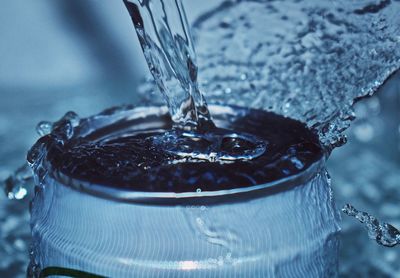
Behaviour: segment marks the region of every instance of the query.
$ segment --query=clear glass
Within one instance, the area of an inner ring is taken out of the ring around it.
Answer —
[[[299,277],[335,277],[337,273],[337,263],[339,220],[332,197],[329,178],[324,167],[324,158],[297,175],[270,183],[235,190],[185,193],[157,193],[124,191],[101,185],[91,184],[54,173],[46,176],[36,187],[36,195],[32,202],[31,221],[33,237],[33,250],[32,265],[47,275],[54,274],[88,273],[113,277]],[[118,109],[81,121],[79,128],[80,135],[87,136],[111,124],[119,123],[140,130],[165,126],[166,108],[144,107],[132,109]],[[217,124],[222,124],[233,110],[229,107],[211,106],[211,111]]]

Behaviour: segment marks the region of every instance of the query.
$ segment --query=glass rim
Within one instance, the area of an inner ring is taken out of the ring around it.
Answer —
[[[71,177],[59,171],[54,170],[46,177],[51,182],[55,182],[81,192],[97,197],[125,202],[166,205],[170,204],[207,202],[231,202],[278,193],[292,188],[305,183],[318,174],[321,169],[325,167],[326,155],[324,152],[321,157],[299,173],[291,175],[287,177],[261,184],[251,186],[229,189],[206,191],[207,190],[184,192],[157,192],[135,191],[131,189],[117,188],[101,184],[94,183]],[[88,125],[94,125],[98,120],[100,128],[124,120],[139,120],[151,116],[161,117],[168,113],[168,109],[164,106],[140,106],[136,107],[128,106],[122,109],[119,107],[109,109],[99,114],[83,119],[78,128],[78,136],[87,136],[99,129],[98,126],[89,130]],[[247,108],[222,105],[209,105],[210,111],[214,113],[217,111],[221,114],[237,114],[247,110]],[[236,108],[240,108],[239,113]]]

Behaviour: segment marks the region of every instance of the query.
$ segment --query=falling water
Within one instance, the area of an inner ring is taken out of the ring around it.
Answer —
[[[197,85],[197,70],[196,55],[182,2],[177,0],[153,1],[123,0],[131,17],[145,57],[155,82],[163,95],[169,109],[171,117],[175,124],[173,130],[153,137],[153,144],[170,153],[178,155],[183,158],[194,158],[212,161],[245,159],[253,159],[262,155],[266,150],[266,143],[250,134],[238,134],[237,132],[216,128],[212,120],[205,100]],[[228,155],[223,152],[223,143],[229,139],[236,147],[236,152]],[[209,146],[203,148],[204,143]]]
[[[175,123],[181,127],[186,128],[199,127],[212,121],[203,94],[199,91],[197,81],[197,70],[196,53],[194,47],[190,30],[181,0],[146,1],[136,0],[123,0],[130,14],[151,73],[162,94],[168,106],[172,118]]]

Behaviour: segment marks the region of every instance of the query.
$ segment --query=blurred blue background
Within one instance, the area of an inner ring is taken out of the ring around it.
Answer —
[[[3,2],[0,11],[0,179],[4,179],[24,162],[26,152],[38,137],[34,126],[41,120],[55,121],[71,109],[82,116],[91,115],[111,106],[138,102],[137,86],[148,73],[142,53],[130,20],[122,1],[66,0],[56,0],[28,1],[15,0]],[[348,202],[400,228],[400,74],[395,74],[375,96],[356,104],[357,119],[348,131],[349,143],[333,152],[328,165],[332,178],[338,208]],[[369,241],[364,228],[353,220],[343,215],[343,228],[340,271],[342,277],[400,277],[400,247],[386,248]],[[24,277],[28,260],[29,238],[29,226],[28,201],[9,201],[1,194],[0,201],[0,277]],[[220,1],[205,1],[185,0],[189,21],[217,5]]]

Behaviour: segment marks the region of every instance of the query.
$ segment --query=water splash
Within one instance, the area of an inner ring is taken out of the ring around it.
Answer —
[[[53,141],[63,145],[67,140],[71,139],[74,134],[74,129],[80,124],[80,117],[74,112],[69,111],[60,120],[54,123],[43,121],[37,124],[36,131],[41,138],[31,149],[28,153],[27,158],[27,162],[19,168],[3,182],[6,196],[10,199],[20,200],[25,198],[32,187],[33,187],[34,179],[36,184],[41,184],[48,172],[42,164],[43,159],[46,154],[45,147],[48,143]],[[39,174],[38,175],[32,176],[32,170]]]
[[[238,160],[249,160],[257,158],[263,155],[267,148],[266,142],[258,138],[254,135],[242,133],[236,133],[221,129],[213,129],[207,132],[198,133],[192,132],[183,132],[180,130],[176,130],[168,131],[160,136],[155,136],[152,138],[154,145],[158,146],[168,153],[177,155],[182,158],[187,159],[193,159],[204,160],[212,162],[226,162]]]
[[[296,0],[276,1],[245,0],[241,1],[226,1],[215,9],[200,17],[194,25],[195,40],[199,64],[199,82],[201,90],[206,91],[208,101],[264,109],[299,120],[318,130],[322,141],[329,149],[344,144],[346,140],[342,133],[354,118],[352,105],[365,96],[372,95],[392,73],[400,68],[400,1],[347,1],[343,0],[327,1],[300,1]]]
[[[388,247],[393,247],[400,243],[400,231],[390,224],[384,222],[382,223],[377,219],[373,216],[365,212],[359,211],[353,206],[347,203],[342,209],[342,211],[349,216],[355,217],[357,219],[366,226],[370,238],[375,240],[379,244]]]

